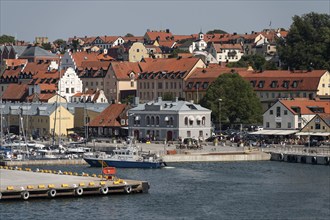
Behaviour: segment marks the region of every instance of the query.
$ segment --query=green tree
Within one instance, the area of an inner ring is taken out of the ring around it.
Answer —
[[[270,65],[266,65],[266,61],[264,57],[262,55],[256,54],[254,55],[246,55],[242,56],[240,60],[237,62],[232,62],[227,64],[227,66],[232,68],[236,67],[239,68],[246,67],[246,68],[250,65],[252,66],[254,70],[256,70],[260,71],[264,70]]]
[[[224,31],[219,29],[213,29],[215,30],[211,30],[206,33],[207,34],[226,34],[228,33]]]
[[[0,36],[0,44],[9,43],[14,43],[15,41],[15,37],[7,35],[4,35]]]
[[[124,36],[127,37],[134,37],[134,35],[130,33],[128,33]]]
[[[236,122],[249,124],[254,123],[260,123],[262,120],[262,109],[260,101],[253,90],[249,82],[246,81],[236,73],[226,73],[219,76],[210,86],[207,91],[205,96],[201,101],[201,105],[212,110],[212,117],[215,121],[219,122],[219,99],[222,99],[221,104],[221,122],[228,122],[231,124],[238,123]]]
[[[184,50],[176,48],[176,49],[173,50],[169,56],[169,58],[174,58],[178,57],[178,54],[181,53],[189,53],[189,51]]]
[[[284,64],[283,68],[297,69],[301,70],[313,68],[314,69],[330,69],[330,15],[326,14],[320,14],[312,12],[301,16],[293,16],[293,22],[291,25],[286,38],[279,41],[277,49],[281,60]]]
[[[51,50],[52,48],[51,49],[51,45],[48,41],[48,43],[42,43],[42,46],[41,47],[46,50]]]
[[[58,39],[54,41],[53,44],[60,45],[58,46],[65,44],[66,42],[66,41],[62,39]]]
[[[174,98],[172,93],[170,92],[165,92],[162,97],[162,100],[166,101],[170,101],[174,99],[172,98]]]

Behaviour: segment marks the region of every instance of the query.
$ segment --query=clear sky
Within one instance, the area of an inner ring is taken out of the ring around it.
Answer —
[[[282,27],[286,29],[290,27],[294,15],[302,15],[310,12],[325,13],[330,14],[330,0],[204,0],[120,0],[6,0],[0,0],[0,35],[5,34],[15,36],[20,40],[33,42],[36,36],[46,36],[52,41],[59,38],[66,40],[70,37],[77,36],[91,36],[116,35],[123,36],[127,33],[131,33],[136,36],[143,36],[147,29],[156,30],[168,28],[174,34],[190,34],[197,33],[201,30],[205,32],[215,29],[221,29],[230,33],[242,33],[254,31],[260,31],[265,28],[277,28]]]

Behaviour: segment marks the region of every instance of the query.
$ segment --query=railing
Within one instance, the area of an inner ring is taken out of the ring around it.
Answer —
[[[330,148],[311,147],[306,148],[308,147],[289,146],[284,147],[282,146],[272,146],[269,148],[262,148],[263,153],[264,152],[271,153],[282,153],[287,154],[306,155],[319,155],[330,156]]]

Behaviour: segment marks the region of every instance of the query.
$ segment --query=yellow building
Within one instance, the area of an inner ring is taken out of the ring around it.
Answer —
[[[129,50],[129,62],[139,62],[143,59],[141,58],[147,58],[149,57],[148,52],[146,48],[143,44],[144,43],[138,42],[134,42],[136,43],[133,43]]]

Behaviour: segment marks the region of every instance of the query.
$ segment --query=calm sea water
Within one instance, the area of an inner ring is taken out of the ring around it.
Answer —
[[[193,219],[330,219],[330,166],[283,163],[267,161],[268,162],[239,162],[217,163],[187,163],[171,164],[175,168],[163,169],[118,169],[118,177],[150,181],[151,187],[148,194],[113,195],[100,197],[96,196],[77,198],[37,199],[26,201],[1,201],[0,206],[0,220],[21,219],[60,219],[64,220],[79,219]],[[59,169],[63,171],[71,171],[97,173],[100,169],[83,166],[45,166],[40,168]]]

